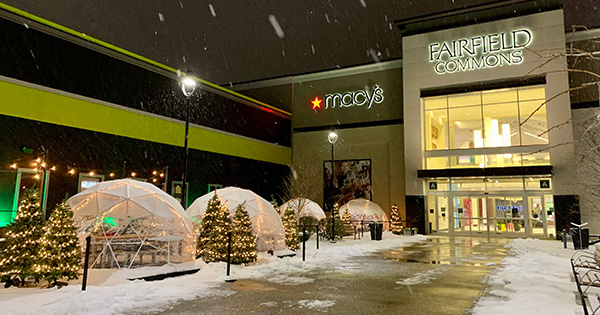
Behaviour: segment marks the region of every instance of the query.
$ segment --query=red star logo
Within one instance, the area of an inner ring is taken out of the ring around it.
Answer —
[[[312,105],[312,109],[321,108],[321,104],[322,100],[321,101],[318,97],[314,97],[316,98],[310,102],[314,105]]]

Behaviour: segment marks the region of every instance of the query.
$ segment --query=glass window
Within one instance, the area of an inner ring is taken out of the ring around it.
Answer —
[[[479,167],[481,168],[485,167],[484,162],[483,156],[479,155],[476,156],[472,155],[468,155],[464,156],[454,156],[448,157],[450,164],[450,168],[475,168]]]
[[[490,191],[496,191],[519,190],[523,190],[523,177],[517,178],[488,178],[487,183],[487,189]]]
[[[449,133],[449,139],[450,149],[467,148],[475,148],[475,139],[476,131],[482,131],[481,106],[470,106],[472,107],[450,108],[449,111],[448,117]]]
[[[424,106],[426,110],[437,109],[445,109],[447,106],[447,99],[446,95],[441,97],[437,97],[427,98],[424,102],[425,106]]]
[[[480,105],[481,103],[481,97],[480,92],[475,92],[471,93],[467,93],[463,94],[451,95],[448,98],[448,107],[452,108],[455,107],[462,107],[476,105]]]
[[[520,145],[519,132],[519,125],[518,106],[516,102],[507,103],[492,105],[484,105],[483,108],[484,126],[485,130],[484,137],[484,141],[485,147],[507,147]]]
[[[483,178],[475,178],[471,179],[452,179],[451,182],[451,187],[453,191],[485,191],[485,179]]]
[[[545,91],[543,87],[527,87],[523,88],[519,88],[518,97],[519,97],[519,101],[536,100],[544,100],[545,96]]]
[[[427,158],[426,161],[427,165],[427,169],[446,169],[450,167],[450,166],[448,162],[449,157],[436,157],[432,158]]]
[[[500,167],[519,166],[523,165],[522,164],[521,154],[497,154],[495,155],[486,155],[486,160],[487,158],[486,165],[488,167]]]
[[[434,110],[426,111],[426,128],[425,132],[426,138],[426,150],[448,150],[448,137],[447,132],[448,128],[447,109],[441,110]]]
[[[524,154],[522,155],[523,165],[527,166],[534,165],[550,165],[550,154],[547,152],[536,152],[538,153]]]
[[[482,104],[493,104],[511,102],[517,102],[517,90],[513,88],[514,89],[510,89],[505,89],[486,91],[482,91]]]
[[[525,182],[526,190],[551,190],[552,184],[551,178],[547,177],[539,178],[541,177],[530,177],[525,179]]]
[[[546,117],[546,104],[542,105],[543,100],[536,101],[525,101],[519,103],[520,110],[521,132],[521,145],[529,145],[548,144],[547,122]]]

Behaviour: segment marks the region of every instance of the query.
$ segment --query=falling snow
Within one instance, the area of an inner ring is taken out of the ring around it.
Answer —
[[[311,49],[313,54],[315,54],[315,49],[313,44],[311,44]]]
[[[361,5],[365,8],[367,7],[365,0],[360,0]]]
[[[216,17],[217,16],[214,8],[212,4],[209,4],[209,8],[213,17]]]
[[[164,22],[164,15],[161,13],[159,13],[158,16],[160,21],[163,22]]]
[[[271,15],[268,16],[268,18],[278,37],[280,38],[284,38],[284,36],[285,36],[283,31],[275,16],[271,14]]]

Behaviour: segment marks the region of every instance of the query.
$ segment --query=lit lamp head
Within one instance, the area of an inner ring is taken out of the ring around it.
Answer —
[[[195,90],[197,84],[195,79],[192,74],[188,74],[181,79],[181,86],[183,94],[187,97],[191,96]]]
[[[332,145],[335,144],[338,139],[338,135],[333,131],[331,131],[328,136],[328,140]]]

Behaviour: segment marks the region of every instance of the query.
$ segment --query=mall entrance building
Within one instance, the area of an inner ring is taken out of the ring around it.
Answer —
[[[585,159],[577,154],[589,130],[579,127],[598,115],[598,92],[572,93],[575,82],[585,82],[585,78],[569,70],[590,65],[568,59],[565,49],[572,46],[582,47],[599,37],[597,32],[582,31],[565,35],[564,12],[556,2],[522,1],[517,4],[496,4],[395,22],[401,32],[403,59],[350,68],[237,85],[238,91],[277,105],[277,101],[293,104],[292,165],[313,172],[314,185],[322,187],[316,201],[327,206],[331,159],[335,159],[334,182],[342,198],[350,177],[360,179],[359,187],[368,187],[367,192],[350,190],[350,196],[366,196],[389,213],[393,204],[399,206],[404,226],[418,228],[420,234],[555,238],[572,222],[579,220],[596,222],[592,205],[600,203],[580,185],[587,181],[584,164],[597,165],[597,159]],[[326,135],[334,129],[339,135],[334,158]],[[361,166],[354,176],[346,176],[354,164]],[[368,164],[368,174],[359,172]]]
[[[565,41],[562,9],[449,29],[424,31],[416,25],[407,24],[404,39],[404,127],[415,132],[405,134],[405,153],[407,206],[422,207],[417,201],[422,197],[427,232],[433,234],[556,238],[557,201],[575,193],[570,181],[573,174],[573,133],[570,125],[571,113],[567,67],[566,57],[547,53],[564,51]]]

